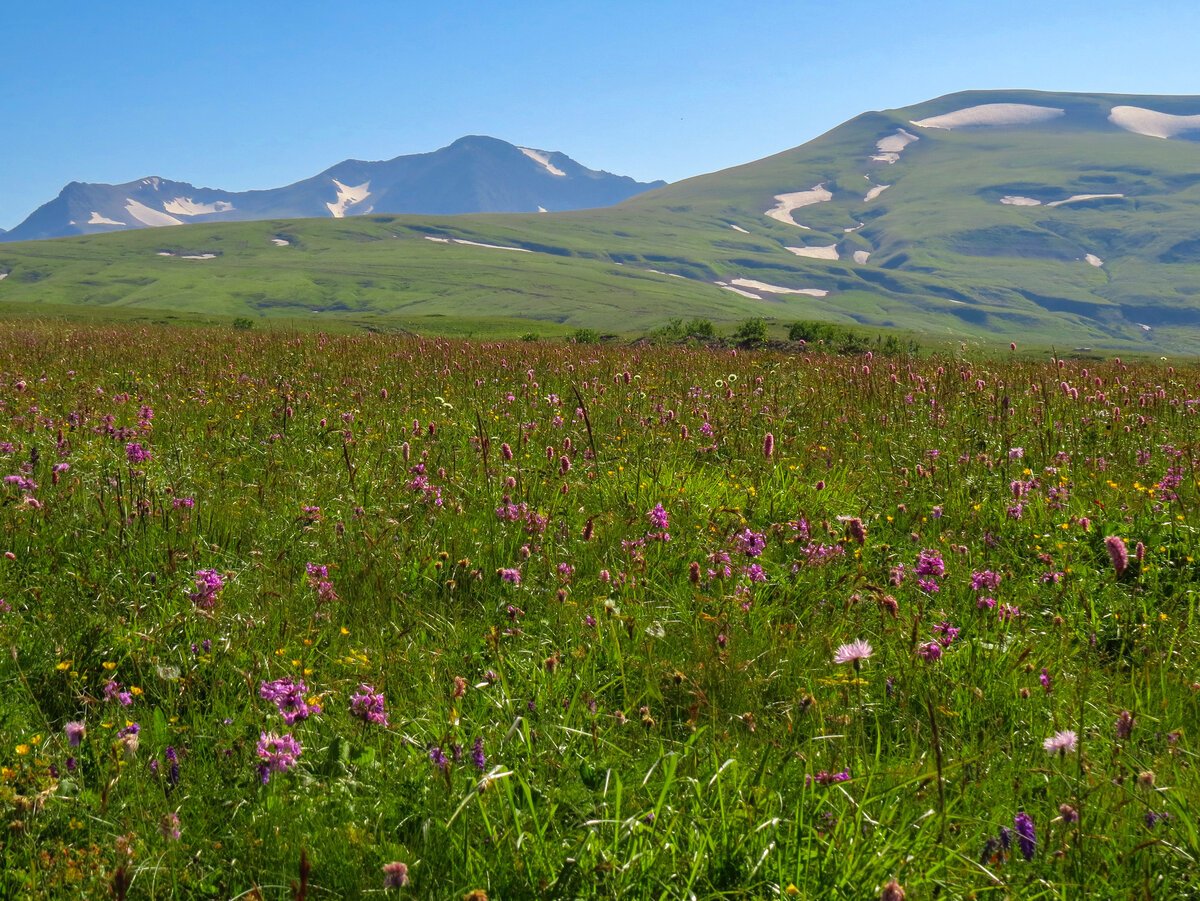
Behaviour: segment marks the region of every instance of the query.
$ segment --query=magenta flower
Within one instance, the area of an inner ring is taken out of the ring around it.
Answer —
[[[1105,539],[1106,549],[1118,578],[1125,572],[1129,564],[1129,555],[1125,542],[1118,536],[1110,536]]]
[[[218,596],[225,586],[224,578],[218,571],[210,569],[203,569],[196,572],[194,579],[196,590],[189,594],[189,598],[199,607],[203,609],[211,609],[215,604]]]
[[[64,729],[70,747],[78,747],[86,736],[86,728],[85,723],[77,721],[67,722]]]
[[[262,732],[256,749],[258,758],[262,761],[258,767],[261,783],[267,784],[273,772],[284,772],[293,768],[302,752],[302,744],[290,734],[278,735],[271,733]]]
[[[385,727],[389,725],[384,694],[376,691],[373,686],[366,684],[359,684],[358,692],[351,697],[351,714],[365,723],[373,724]]]
[[[667,531],[670,527],[668,514],[661,503],[657,503],[647,516],[654,528],[660,531]]]
[[[263,681],[260,686],[260,697],[274,703],[286,724],[290,726],[313,715],[318,715],[323,711],[319,703],[308,703],[305,696],[309,690],[303,681],[298,682],[286,677],[269,682]]]
[[[135,442],[127,443],[125,450],[127,457],[129,463],[134,465],[143,463],[149,460],[152,456],[149,450],[145,448],[139,443]]]

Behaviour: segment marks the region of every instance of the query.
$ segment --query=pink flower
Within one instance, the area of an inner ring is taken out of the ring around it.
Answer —
[[[1043,747],[1048,753],[1064,755],[1075,751],[1077,744],[1077,733],[1072,730],[1063,730],[1044,740]]]
[[[873,654],[873,647],[864,639],[859,639],[853,642],[839,646],[834,657],[834,664],[841,664],[851,663],[857,668],[863,660],[870,658]]]

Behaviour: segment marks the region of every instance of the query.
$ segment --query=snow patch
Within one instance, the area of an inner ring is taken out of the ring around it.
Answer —
[[[552,164],[549,159],[549,155],[546,152],[523,147],[517,148],[527,157],[532,160],[543,168],[550,174],[554,176],[565,177],[566,173]]]
[[[111,219],[105,217],[96,211],[91,211],[91,216],[86,224],[91,225],[101,225],[124,226],[127,223]]]
[[[844,233],[852,233],[857,231],[864,227],[866,223],[858,222],[856,226],[852,227],[847,227],[843,229]]]
[[[541,213],[545,213],[549,211],[544,207],[540,205],[538,205],[537,210],[537,212]]]
[[[1000,204],[1020,206],[1036,206],[1041,205],[1041,201],[1036,199],[1017,195],[1006,195],[1000,199]]]
[[[1104,266],[1104,261],[1094,254],[1088,253],[1085,257],[1086,262],[1093,266],[1098,268]]]
[[[126,198],[125,210],[135,219],[145,225],[153,227],[163,227],[183,224],[182,221],[161,211],[153,209],[141,203],[130,198]]]
[[[530,253],[534,252],[526,248],[498,245],[483,243],[462,239],[455,239],[426,235],[424,239],[438,243],[465,245],[486,248]]]
[[[325,204],[334,218],[344,218],[348,209],[365,201],[370,195],[369,189],[370,181],[357,186],[347,186],[335,179],[331,180],[337,191],[337,201]],[[369,208],[362,212],[371,212]]]
[[[217,258],[217,254],[211,253],[205,253],[201,254],[180,255],[180,259],[189,260],[209,260]]]
[[[839,257],[836,243],[825,246],[819,246],[797,247],[789,246],[784,249],[798,256],[817,259],[832,260],[837,261]]]
[[[859,250],[853,253],[853,259],[856,264],[866,264],[871,256],[871,252]]]
[[[823,289],[807,288],[798,289],[785,287],[745,278],[737,278],[731,280],[730,284],[738,287],[759,291],[765,293],[787,295],[803,295],[815,297],[822,297],[827,296],[829,292]]]
[[[3,280],[8,277],[9,273],[7,272],[0,272],[0,280]]]
[[[1117,199],[1124,198],[1125,194],[1116,193],[1114,194],[1081,194],[1073,195],[1065,199],[1051,202],[1046,204],[1047,207],[1057,207],[1063,205],[1101,199]]]
[[[751,234],[748,230],[744,228],[734,224],[729,224],[729,228],[734,230],[743,234]]]
[[[684,278],[686,277],[677,273],[672,273],[659,270],[655,269],[647,269],[646,271],[656,274],[672,277],[679,278]]]
[[[818,203],[831,201],[833,194],[824,188],[822,183],[807,191],[794,192],[775,195],[776,206],[766,211],[765,215],[783,223],[794,226],[798,225],[791,216],[792,212],[797,209]],[[797,226],[803,228],[807,226]]]
[[[1165,139],[1173,138],[1189,132],[1200,131],[1200,115],[1175,115],[1133,106],[1116,106],[1110,111],[1109,121],[1121,128],[1137,134]]]
[[[223,201],[217,201],[213,203],[198,203],[188,198],[178,197],[164,204],[164,210],[168,213],[185,216],[193,216],[230,211],[234,209],[233,203]]]
[[[272,243],[277,246],[289,246],[291,241],[281,238],[275,237],[271,239]]]
[[[160,251],[155,254],[161,257],[172,257],[176,255],[172,252]]]
[[[899,160],[901,154],[908,144],[920,140],[917,136],[911,134],[903,129],[897,129],[896,134],[888,136],[876,142],[877,153],[870,157],[871,161],[882,162],[893,164]]]
[[[724,289],[740,295],[747,298],[758,300],[762,300],[761,296],[742,289],[725,282],[716,282],[715,284]]]
[[[918,127],[950,130],[958,128],[1011,126],[1036,124],[1054,119],[1065,115],[1065,109],[1024,104],[1006,103],[995,103],[974,106],[961,109],[945,114],[911,122]]]
[[[863,198],[864,202],[869,202],[875,199],[892,185],[874,185]]]

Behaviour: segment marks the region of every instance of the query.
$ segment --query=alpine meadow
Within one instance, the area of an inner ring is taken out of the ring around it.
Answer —
[[[414,4],[296,0],[285,7],[217,0],[193,10],[117,0],[104,4],[18,4],[6,11],[0,190],[0,901],[961,901],[1189,901],[1200,898],[1200,104],[1194,61],[1200,4],[920,0],[894,10],[865,2]]]

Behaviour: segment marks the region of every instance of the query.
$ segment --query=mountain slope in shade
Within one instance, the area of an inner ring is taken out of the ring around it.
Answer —
[[[430,214],[559,211],[608,206],[665,183],[641,183],[629,178],[586,168],[564,154],[519,147],[494,138],[470,135],[432,153],[403,156],[380,162],[346,160],[313,177],[282,188],[241,192],[221,191],[155,177],[120,185],[73,183],[11,231],[0,234],[2,241],[18,241],[205,222],[318,217],[336,218],[373,213],[417,213]]]

